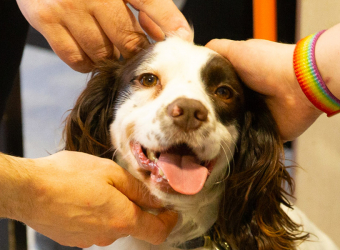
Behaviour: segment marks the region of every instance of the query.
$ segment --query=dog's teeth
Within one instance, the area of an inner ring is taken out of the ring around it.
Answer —
[[[147,155],[148,159],[152,160],[153,161],[157,160],[157,159],[154,152],[148,149],[147,149],[146,153],[147,151]]]
[[[158,168],[159,174],[160,176],[164,177],[164,173],[161,168]]]
[[[168,180],[167,179],[162,169],[160,168],[158,168],[158,173],[164,180]]]

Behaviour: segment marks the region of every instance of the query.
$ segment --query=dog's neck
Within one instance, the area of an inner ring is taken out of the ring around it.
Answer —
[[[214,189],[214,192],[210,192],[204,195],[208,196],[210,201],[203,206],[198,206],[197,204],[193,204],[190,208],[186,208],[184,209],[180,207],[175,208],[179,215],[179,219],[175,227],[167,239],[167,243],[171,245],[176,245],[203,235],[209,231],[216,221],[218,216],[218,208],[220,203],[222,188],[218,188]]]

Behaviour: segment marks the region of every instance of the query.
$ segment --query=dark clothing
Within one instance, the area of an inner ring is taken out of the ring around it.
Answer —
[[[243,40],[252,38],[253,34],[252,7],[252,0],[187,0],[182,11],[189,23],[193,25],[194,33],[194,40],[196,44],[204,45],[212,39],[217,38],[226,38],[236,40]]]
[[[28,29],[29,25],[25,19],[22,15],[19,9],[15,0],[0,0],[0,121],[1,121],[4,111],[7,100],[12,88],[14,80],[18,72],[19,67],[24,47]]]

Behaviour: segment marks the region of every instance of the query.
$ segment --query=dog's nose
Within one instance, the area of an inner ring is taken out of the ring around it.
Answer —
[[[167,110],[168,114],[173,120],[176,125],[185,131],[196,130],[201,126],[203,122],[207,121],[208,111],[204,105],[199,101],[193,99],[183,98],[179,98],[175,100],[175,101],[168,105]]]

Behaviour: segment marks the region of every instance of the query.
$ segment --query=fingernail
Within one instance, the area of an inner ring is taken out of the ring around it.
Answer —
[[[189,42],[193,42],[194,38],[194,34],[192,29],[188,28],[181,27],[174,31],[165,32],[165,38],[168,37],[178,37]]]
[[[192,42],[193,42],[194,37],[193,32],[191,29],[190,31],[183,27],[182,27],[178,29],[173,33],[177,36],[187,41]]]

